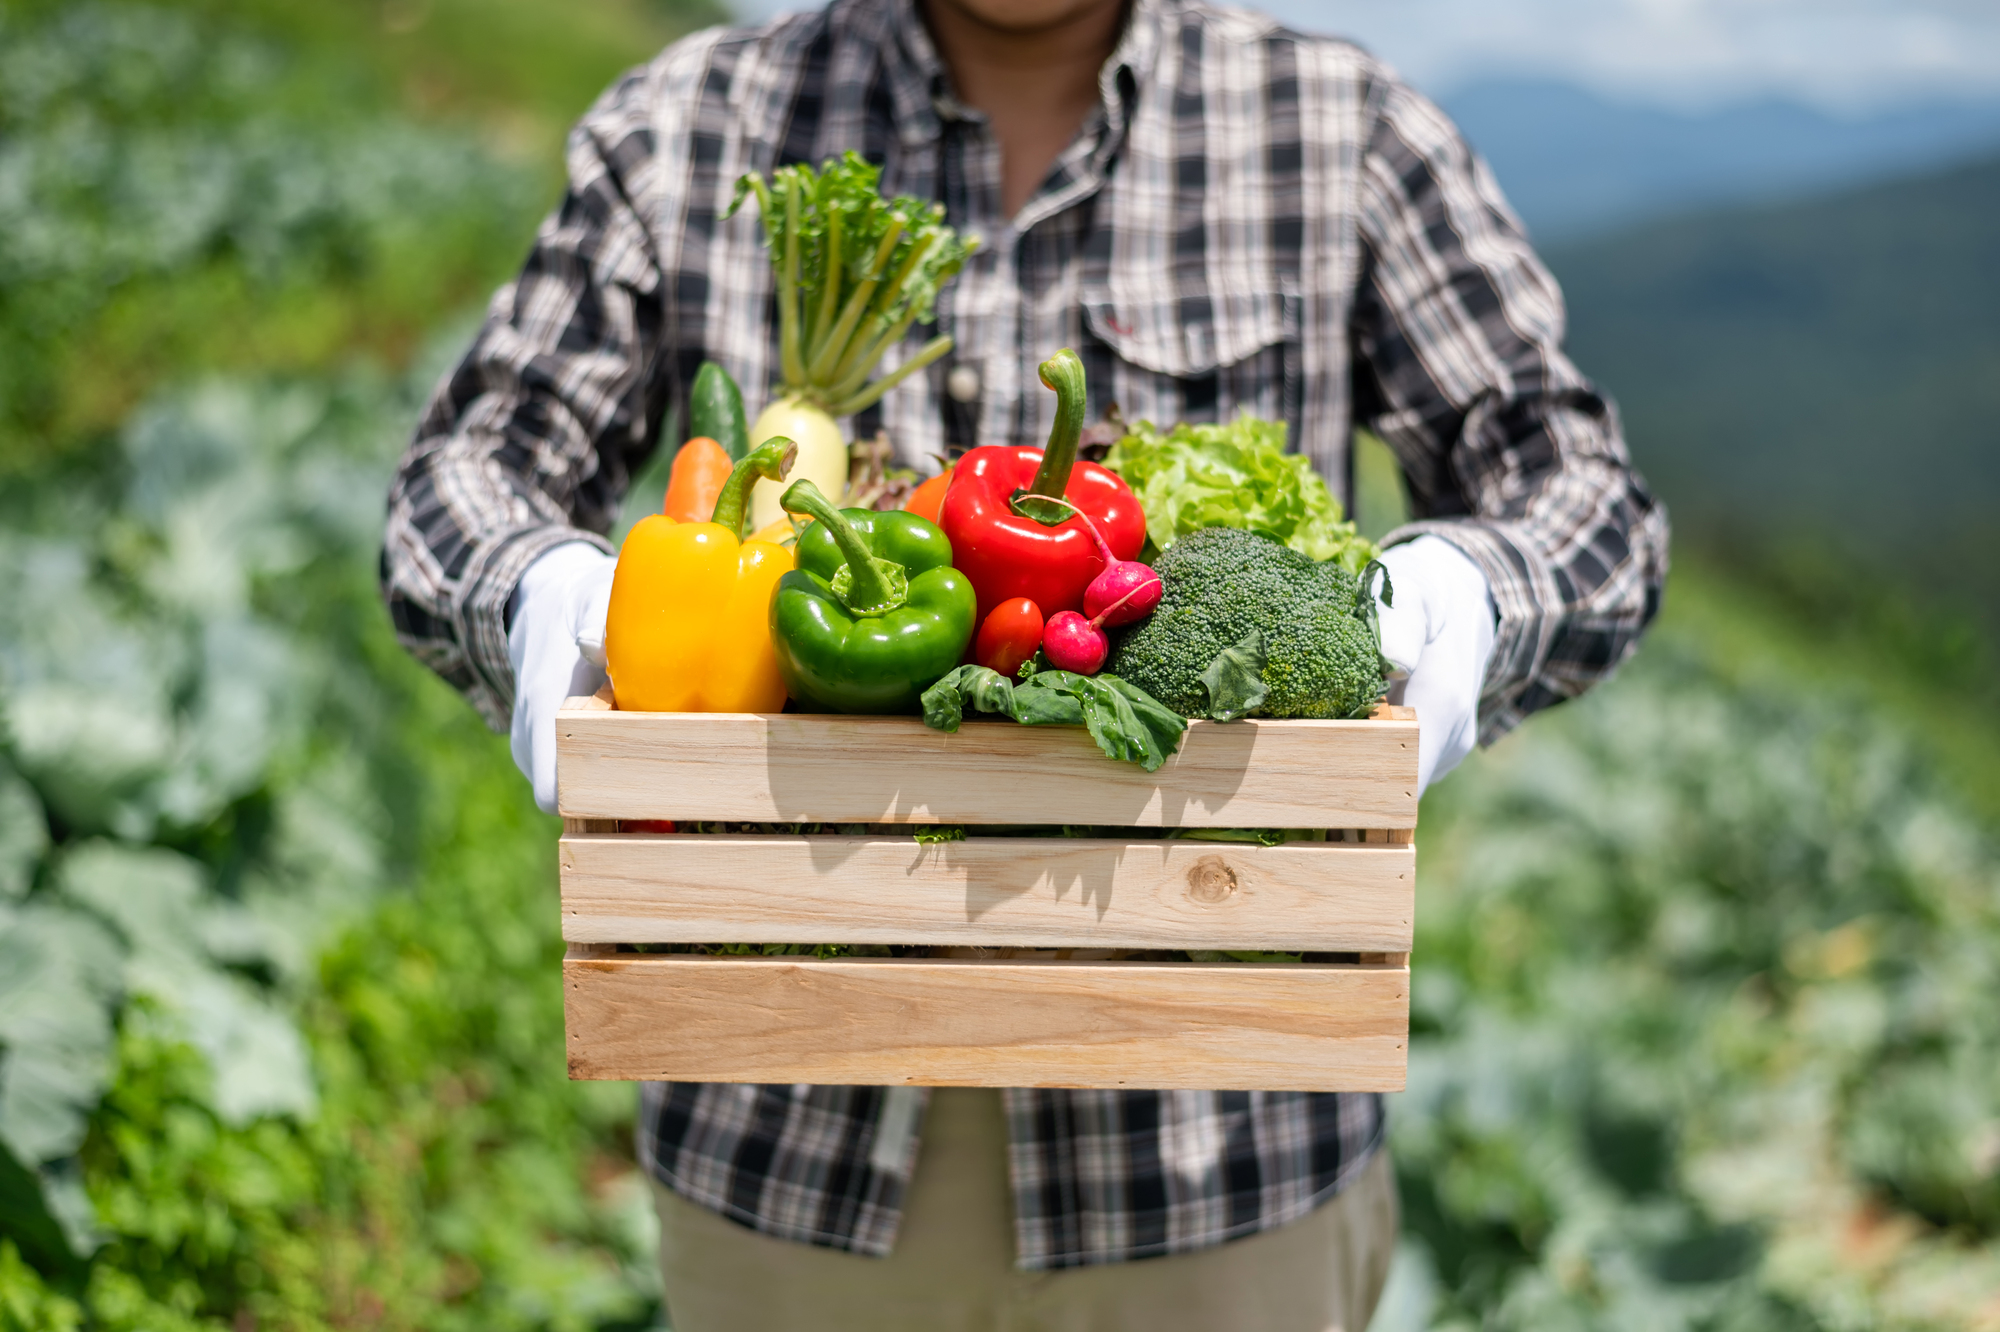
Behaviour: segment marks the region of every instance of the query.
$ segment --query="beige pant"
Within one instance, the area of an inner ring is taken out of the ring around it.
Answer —
[[[1004,1118],[998,1091],[948,1088],[933,1091],[920,1155],[893,1253],[886,1258],[865,1257],[760,1235],[656,1185],[664,1289],[674,1332],[1184,1332],[1363,1332],[1386,1280],[1399,1220],[1393,1177],[1384,1151],[1334,1200],[1288,1226],[1196,1253],[1056,1272],[1015,1271]]]

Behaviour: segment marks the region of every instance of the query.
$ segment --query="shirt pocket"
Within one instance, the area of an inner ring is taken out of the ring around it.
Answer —
[[[1299,306],[1297,296],[1284,290],[1249,290],[1172,298],[1128,297],[1104,290],[1086,294],[1082,302],[1085,331],[1097,354],[1092,394],[1096,415],[1115,402],[1127,420],[1148,419],[1163,427],[1177,421],[1225,421],[1243,411],[1296,425]]]

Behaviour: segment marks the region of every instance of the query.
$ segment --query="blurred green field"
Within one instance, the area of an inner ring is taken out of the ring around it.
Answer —
[[[1990,517],[2000,500],[2000,452],[1992,447],[2000,404],[2000,230],[2000,160],[1986,160],[1811,198],[1674,219],[1555,249],[1549,257],[1571,300],[1573,350],[1619,391],[1636,454],[1676,513],[1680,532],[1752,552],[1776,533],[1847,565],[1888,570],[1895,582],[1979,609],[1987,634],[2000,633],[2000,539]]]
[[[564,1078],[552,821],[535,812],[500,740],[395,646],[373,589],[383,493],[417,407],[557,194],[561,131],[613,76],[711,12],[648,0],[219,0],[162,6],[0,0],[0,584],[0,1028],[0,1328],[644,1328],[660,1320],[647,1196],[630,1160],[631,1090]],[[1411,1086],[1392,1112],[1409,1226],[1383,1328],[2000,1328],[2000,750],[1979,629],[1840,556],[1683,546],[1660,630],[1617,681],[1475,758],[1427,801]],[[1370,454],[1363,518],[1388,523],[1396,485]]]

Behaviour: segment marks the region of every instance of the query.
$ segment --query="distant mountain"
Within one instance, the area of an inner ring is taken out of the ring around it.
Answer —
[[[1990,611],[2000,611],[2000,157],[1986,162],[1802,202],[1731,210],[1655,224],[1547,251],[1570,301],[1572,354],[1621,402],[1636,457],[1689,535],[1807,530],[1831,535],[1880,563],[1905,563],[1923,579],[1977,592]]]
[[[2000,102],[1912,108],[1849,119],[1790,103],[1749,104],[1696,114],[1612,102],[1573,86],[1548,82],[1491,81],[1468,85],[1440,101],[1492,165],[1504,190],[1540,242],[1571,238],[1663,214],[1682,214],[1720,204],[1794,196],[1859,182],[1890,172],[1909,172],[2000,151]]]

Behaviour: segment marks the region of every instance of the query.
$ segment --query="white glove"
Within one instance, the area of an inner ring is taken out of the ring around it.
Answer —
[[[1426,535],[1384,551],[1380,560],[1388,570],[1395,605],[1380,604],[1382,652],[1407,678],[1391,683],[1391,701],[1416,708],[1420,725],[1419,796],[1430,783],[1451,771],[1476,745],[1478,701],[1496,636],[1495,610],[1487,580],[1477,565],[1455,546],[1436,536]]]
[[[605,681],[602,646],[615,558],[582,541],[552,547],[528,566],[513,595],[507,654],[515,676],[515,697],[511,722],[511,752],[517,766],[532,784],[535,801],[544,812],[556,813],[555,714],[568,696],[593,694]]]

